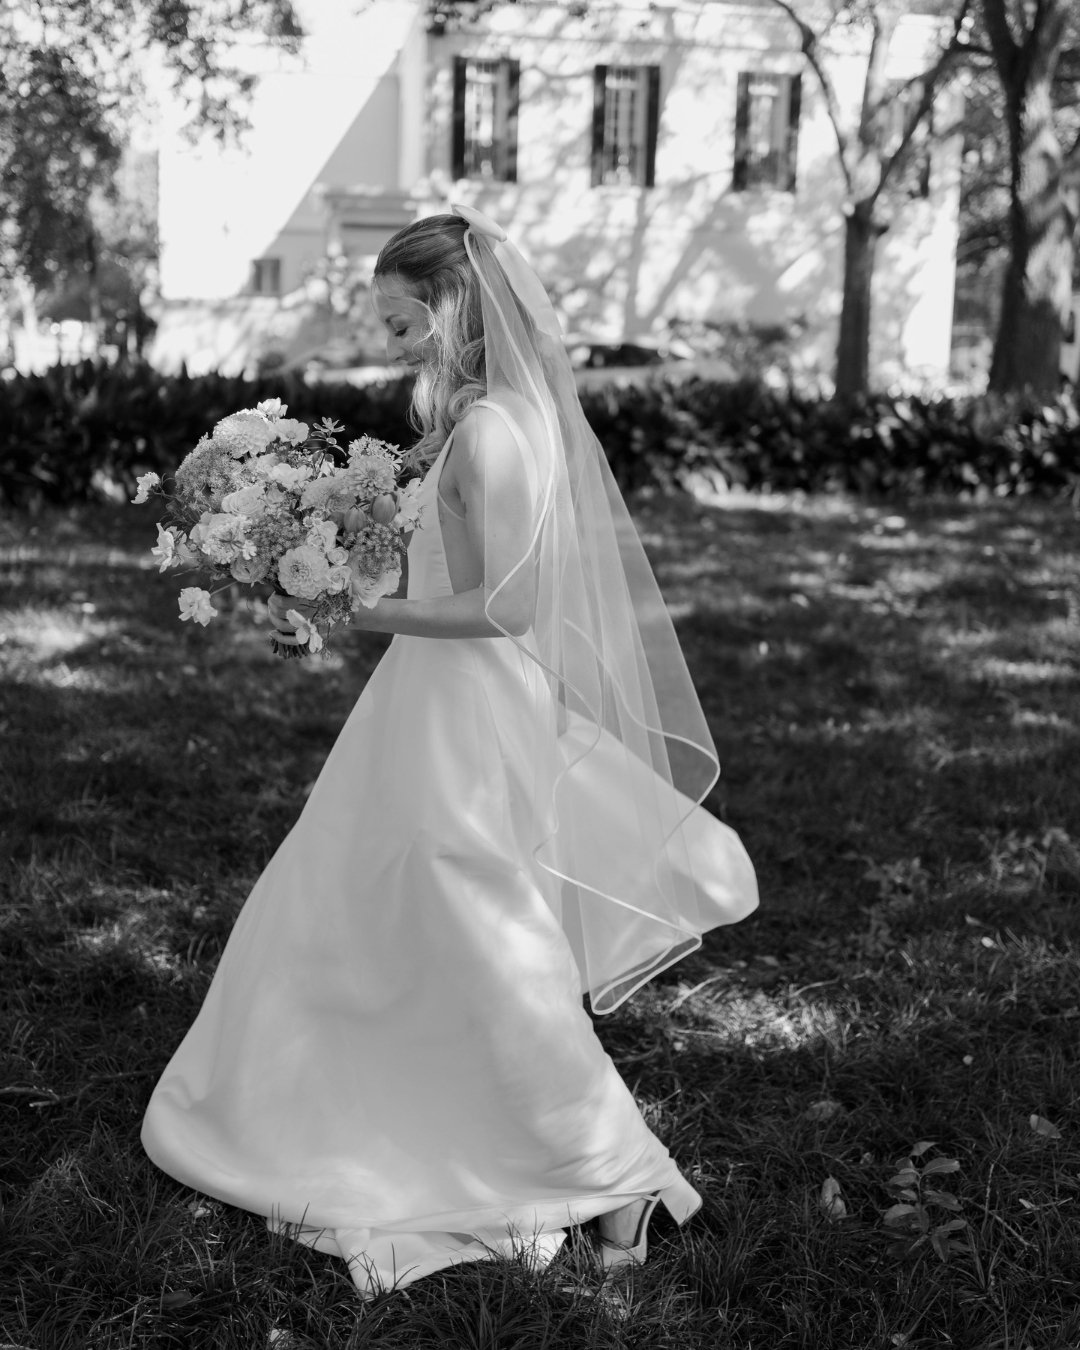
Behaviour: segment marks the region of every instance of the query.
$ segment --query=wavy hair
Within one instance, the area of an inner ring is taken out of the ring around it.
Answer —
[[[442,214],[422,218],[401,229],[385,244],[376,261],[373,280],[392,276],[427,307],[430,327],[424,338],[433,344],[434,359],[421,365],[414,384],[409,421],[421,437],[406,456],[412,467],[424,467],[433,461],[453,428],[471,405],[487,393],[482,310],[479,285],[462,241],[468,223],[455,214]]]

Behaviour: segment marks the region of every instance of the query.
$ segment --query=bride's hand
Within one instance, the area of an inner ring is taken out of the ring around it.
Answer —
[[[313,611],[313,604],[292,597],[274,592],[268,600],[269,617],[274,627],[284,640],[295,635],[295,629],[285,616],[289,610],[295,610],[307,619]]]

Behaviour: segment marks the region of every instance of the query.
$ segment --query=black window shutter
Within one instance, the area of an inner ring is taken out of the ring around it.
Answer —
[[[507,107],[505,122],[505,144],[503,150],[503,179],[508,182],[517,182],[518,120],[520,69],[520,62],[513,59],[506,59],[504,63],[506,74]]]
[[[604,180],[604,141],[606,86],[608,66],[604,65],[594,66],[594,86],[591,159],[591,178],[592,186],[601,185]]]
[[[931,103],[924,125],[925,129],[923,143],[921,150],[919,168],[919,195],[924,199],[930,197],[931,177],[931,160],[934,129],[934,107]]]
[[[750,113],[750,86],[751,76],[747,71],[738,75],[735,126],[735,145],[733,171],[733,188],[737,190],[746,189],[749,181],[749,148],[748,144]]]
[[[648,66],[647,71],[646,136],[644,176],[644,186],[652,188],[655,184],[656,153],[658,136],[660,101],[660,66]]]
[[[467,71],[467,58],[458,56],[454,58],[451,148],[451,172],[454,179],[465,178],[465,102]]]
[[[785,151],[786,169],[785,180],[782,186],[788,191],[794,192],[796,183],[798,136],[801,111],[801,75],[796,74],[790,77],[789,92],[788,122]]]

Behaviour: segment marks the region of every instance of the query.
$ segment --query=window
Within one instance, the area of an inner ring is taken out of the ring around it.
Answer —
[[[801,76],[744,72],[738,77],[733,185],[737,191],[756,186],[770,186],[790,191],[795,189],[798,129],[801,99]]]
[[[254,294],[265,295],[281,295],[281,259],[274,257],[255,259],[252,264],[251,290]]]
[[[454,178],[477,178],[511,182],[517,181],[517,125],[519,62],[508,59],[485,60],[468,57],[456,57],[454,63],[452,170]]]
[[[594,70],[594,107],[592,145],[592,185],[619,184],[652,187],[655,182],[655,164],[659,111],[659,66],[596,66]]]
[[[884,133],[882,139],[882,151],[885,157],[891,157],[900,147],[905,126],[923,98],[923,86],[921,82],[892,81],[882,111],[884,119]],[[915,129],[906,151],[903,163],[899,165],[899,180],[907,189],[910,196],[926,198],[930,192],[930,142],[933,132],[933,106]]]

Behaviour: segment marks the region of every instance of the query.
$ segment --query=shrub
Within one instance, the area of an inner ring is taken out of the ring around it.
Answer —
[[[23,504],[36,498],[63,505],[100,495],[103,483],[113,482],[133,494],[136,475],[148,470],[171,471],[192,446],[224,415],[267,398],[279,397],[289,405],[289,415],[311,421],[326,416],[337,418],[352,436],[364,432],[400,444],[412,437],[407,424],[408,388],[404,380],[361,388],[345,384],[307,385],[299,376],[270,374],[251,380],[214,374],[199,377],[163,375],[146,365],[103,365],[88,362],[51,368],[43,374],[0,381],[0,502]]]
[[[650,487],[676,491],[701,472],[750,489],[843,491],[880,496],[926,492],[1080,495],[1080,411],[1067,399],[1045,407],[1020,400],[951,400],[876,394],[844,403],[794,391],[778,392],[751,378],[723,383],[693,377],[679,381],[660,377],[642,385],[598,387],[584,392],[582,402],[624,493]],[[91,499],[112,482],[131,495],[137,474],[152,469],[166,473],[221,416],[267,397],[281,397],[295,416],[309,421],[328,415],[343,423],[349,436],[365,432],[401,445],[413,438],[407,423],[409,383],[401,380],[359,388],[345,384],[306,385],[296,374],[241,377],[162,375],[147,366],[105,366],[86,363],[53,368],[44,374],[0,381],[0,502],[24,504],[38,498],[60,504]]]

